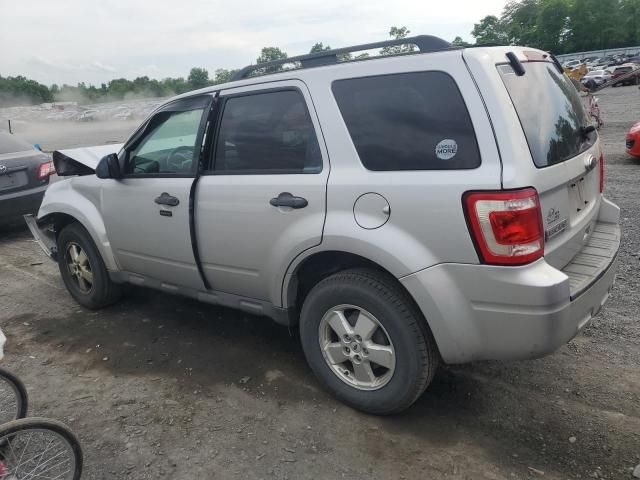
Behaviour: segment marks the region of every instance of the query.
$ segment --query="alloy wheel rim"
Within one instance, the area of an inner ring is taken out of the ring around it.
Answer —
[[[390,337],[378,319],[369,312],[360,307],[345,304],[336,306],[328,311],[320,321],[319,330],[319,341],[324,360],[333,373],[345,383],[359,390],[376,390],[386,385],[392,378],[395,370],[396,358],[396,352]]]
[[[85,251],[77,243],[69,243],[65,256],[67,267],[72,279],[80,291],[86,294],[91,292],[93,285],[93,275],[89,259]]]

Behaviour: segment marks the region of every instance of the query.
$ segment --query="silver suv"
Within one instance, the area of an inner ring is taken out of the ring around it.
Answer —
[[[586,117],[576,89],[553,57],[538,50],[517,47],[455,48],[437,38],[424,36],[324,52],[245,68],[231,81],[173,98],[153,112],[124,145],[65,150],[53,154],[59,175],[69,177],[48,188],[37,219],[27,218],[32,232],[58,265],[69,293],[86,308],[100,308],[115,302],[130,283],[267,316],[284,325],[298,325],[306,358],[321,383],[347,404],[367,412],[386,415],[407,408],[427,388],[440,361],[452,364],[489,359],[525,359],[547,355],[571,339],[597,314],[612,288],[620,237],[619,208],[603,197],[603,158],[597,133]],[[352,52],[401,44],[417,45],[415,53],[351,60]]]

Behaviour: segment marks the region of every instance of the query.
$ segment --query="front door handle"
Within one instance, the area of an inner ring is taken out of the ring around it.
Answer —
[[[281,192],[278,196],[271,199],[269,203],[273,206],[278,207],[290,207],[296,209],[304,208],[308,205],[308,201],[304,198],[295,196],[288,192]]]
[[[155,203],[161,205],[176,206],[180,204],[179,199],[173,196],[172,196],[165,192],[163,192],[160,196],[155,198]]]

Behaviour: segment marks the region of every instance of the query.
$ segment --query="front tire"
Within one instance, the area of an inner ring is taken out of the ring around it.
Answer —
[[[300,321],[301,340],[307,361],[322,384],[340,400],[356,409],[369,413],[383,415],[397,413],[409,407],[424,391],[434,376],[440,357],[433,337],[422,315],[411,299],[394,278],[384,273],[367,269],[354,269],[337,273],[321,281],[310,291],[303,304]]]
[[[79,223],[73,223],[63,228],[58,237],[57,243],[58,249],[58,264],[61,275],[68,291],[77,302],[88,309],[99,309],[116,302],[121,296],[120,286],[111,281],[101,256],[88,232]]]

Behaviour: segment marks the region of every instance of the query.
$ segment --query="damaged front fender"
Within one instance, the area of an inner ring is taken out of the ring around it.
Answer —
[[[54,253],[58,232],[68,223],[77,222],[88,232],[99,252],[108,271],[118,271],[118,266],[111,247],[100,210],[101,185],[104,181],[94,175],[70,177],[50,185],[46,191],[36,219],[30,220],[25,219],[30,226],[31,232],[38,243],[50,257],[55,258],[48,252]],[[49,228],[52,223],[54,228]]]

